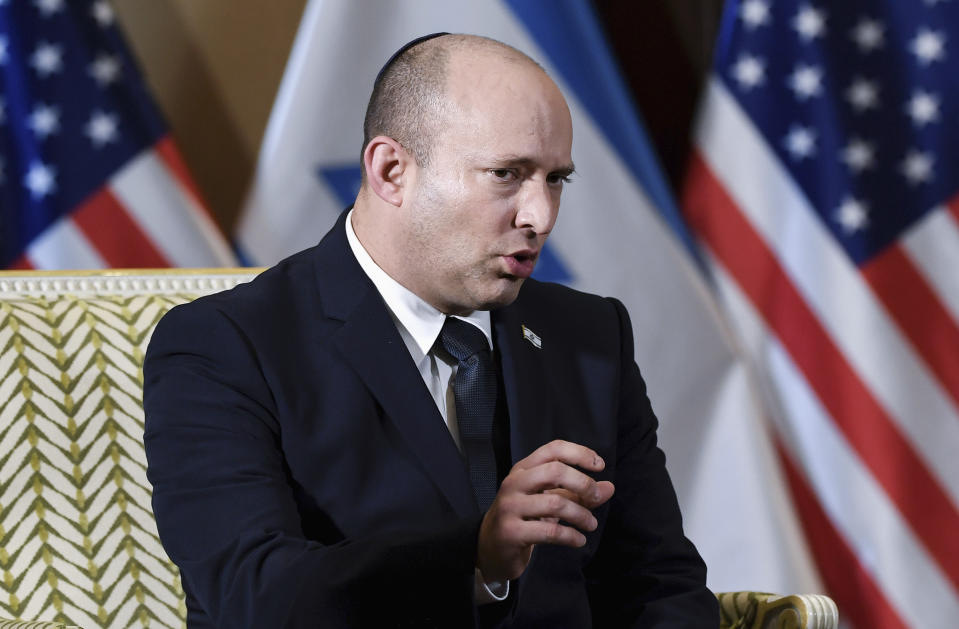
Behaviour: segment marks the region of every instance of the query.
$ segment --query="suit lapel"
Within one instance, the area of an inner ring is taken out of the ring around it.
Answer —
[[[462,459],[437,408],[411,358],[381,297],[354,257],[345,236],[344,215],[319,246],[315,269],[324,311],[329,318],[341,320],[344,324],[333,334],[333,343],[376,398],[427,475],[445,497],[457,514],[466,517],[475,515],[478,509]]]
[[[535,322],[525,322],[522,308],[518,303],[493,312],[493,322],[510,420],[510,446],[513,463],[525,457],[537,448],[553,438],[551,405],[552,398],[547,387],[544,350],[524,338],[523,327],[527,323],[535,326]]]

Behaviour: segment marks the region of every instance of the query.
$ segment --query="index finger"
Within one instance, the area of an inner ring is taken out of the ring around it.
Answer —
[[[563,440],[554,440],[536,449],[528,456],[515,464],[521,469],[526,469],[552,461],[558,461],[590,471],[602,471],[605,467],[605,462],[596,452],[586,446]]]

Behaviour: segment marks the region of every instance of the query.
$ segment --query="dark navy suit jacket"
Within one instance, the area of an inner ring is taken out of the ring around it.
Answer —
[[[462,459],[381,298],[348,249],[342,217],[319,245],[287,259],[248,284],[173,309],[160,321],[148,349],[144,371],[148,476],[154,487],[153,505],[162,542],[181,572],[191,628],[368,627],[469,627],[476,624],[521,627],[717,627],[717,602],[705,586],[705,565],[683,533],[677,502],[656,442],[656,421],[632,355],[633,340],[628,316],[620,303],[528,279],[514,304],[491,313],[509,416],[509,448],[513,463],[552,439],[564,439],[591,447],[607,461],[606,470],[596,476],[615,483],[615,497],[594,512],[600,524],[583,549],[537,545],[525,574],[512,584],[508,600],[477,612],[472,599],[477,533],[481,519]],[[541,338],[541,348],[523,338],[523,325]]]

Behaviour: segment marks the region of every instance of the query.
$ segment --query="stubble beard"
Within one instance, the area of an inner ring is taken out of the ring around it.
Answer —
[[[449,223],[448,214],[454,206],[428,179],[420,187],[405,243],[407,268],[416,269],[415,274],[421,282],[420,290],[415,292],[446,314],[465,314],[477,310],[490,310],[507,305],[515,300],[523,280],[504,273],[497,256],[490,252],[485,252],[472,259],[474,253],[469,234],[457,229],[457,225]]]

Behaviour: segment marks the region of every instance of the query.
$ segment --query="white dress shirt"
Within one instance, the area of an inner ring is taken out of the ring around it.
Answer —
[[[390,315],[441,415],[444,419],[455,443],[460,448],[455,402],[452,385],[458,362],[440,347],[436,352],[436,343],[446,318],[445,314],[435,308],[391,277],[377,265],[359,241],[352,226],[352,209],[345,222],[347,239],[355,257],[386,303]],[[476,573],[476,600],[480,603],[500,601],[507,597],[509,583],[494,582],[486,584],[477,568]],[[490,315],[488,311],[474,311],[468,315],[456,317],[475,326],[482,331],[492,351],[493,347]]]

